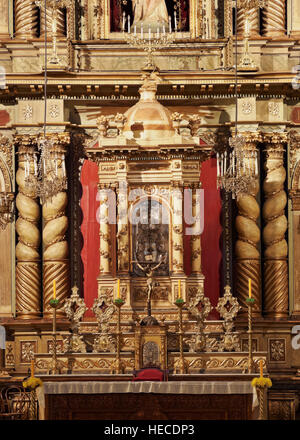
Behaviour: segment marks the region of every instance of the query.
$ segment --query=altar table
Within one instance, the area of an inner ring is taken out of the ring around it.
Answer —
[[[249,381],[201,381],[147,382],[93,381],[80,381],[54,382],[45,382],[42,388],[38,389],[38,397],[42,418],[49,420],[218,420],[245,420],[253,418],[253,411],[258,405],[256,394]]]

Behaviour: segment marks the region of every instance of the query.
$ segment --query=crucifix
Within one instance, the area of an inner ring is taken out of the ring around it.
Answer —
[[[141,324],[146,325],[152,325],[157,323],[156,319],[151,316],[151,298],[153,290],[154,284],[153,273],[165,262],[165,258],[161,255],[158,263],[156,262],[147,262],[145,266],[136,261],[135,262],[138,268],[144,273],[147,278],[147,317],[142,320]]]

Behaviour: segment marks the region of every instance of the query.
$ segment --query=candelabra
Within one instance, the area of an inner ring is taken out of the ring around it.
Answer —
[[[10,192],[0,192],[0,225],[1,229],[5,229],[8,223],[12,222],[13,218],[14,208],[14,194]]]
[[[245,39],[244,48],[240,63],[238,67],[238,71],[257,71],[258,67],[255,64],[250,55],[249,46],[250,31],[249,20],[249,14],[251,9],[258,8],[263,8],[267,4],[266,0],[237,0],[237,7],[244,9],[245,13]]]
[[[221,154],[217,153],[217,187],[223,189],[227,192],[231,192],[233,200],[241,193],[247,193],[255,183],[258,176],[258,157],[256,151],[249,152],[243,148],[244,144],[244,141],[242,136],[237,135],[229,140],[230,145],[233,149],[229,152],[226,151]]]
[[[178,298],[175,302],[175,304],[178,308],[179,331],[179,342],[180,358],[175,362],[174,367],[174,373],[179,370],[179,374],[183,374],[188,373],[188,365],[185,359],[184,358],[183,343],[183,339],[184,331],[183,333],[182,313],[182,309],[185,304],[185,303],[182,299]]]
[[[52,54],[50,60],[50,64],[55,64],[55,65],[59,64],[60,60],[57,53],[57,28],[58,10],[65,7],[67,8],[71,6],[72,0],[45,0],[43,3],[43,0],[36,0],[36,5],[41,8],[44,3],[45,15],[45,40],[47,33],[47,7],[51,10],[52,26]]]
[[[130,20],[130,16],[128,16],[127,23],[127,33],[126,30],[126,23],[125,16],[123,13],[123,34],[125,39],[127,43],[134,47],[142,49],[146,52],[147,56],[147,61],[142,70],[148,71],[152,71],[159,70],[155,64],[153,56],[154,52],[168,46],[174,42],[177,29],[177,22],[175,16],[175,28],[172,32],[171,17],[169,17],[169,26],[167,30],[164,25],[161,29],[158,25],[156,32],[153,32],[151,28],[144,28],[142,23],[138,33],[137,27],[133,25],[133,32],[131,32]]]
[[[122,337],[121,328],[121,308],[124,304],[124,300],[120,299],[122,298],[117,298],[114,302],[114,303],[117,308],[117,323],[116,340],[117,344],[116,349],[116,358],[113,362],[111,366],[111,373],[120,374],[124,372],[124,368],[123,363],[122,363],[120,358],[121,346],[121,335]]]
[[[48,139],[43,138],[39,140],[38,145],[40,153],[39,160],[36,154],[34,155],[33,162],[33,167],[30,166],[30,158],[26,156],[25,163],[25,184],[27,188],[31,190],[39,196],[43,204],[49,199],[50,199],[60,192],[67,190],[67,183],[65,159],[65,151],[64,149],[54,145],[52,141]]]
[[[57,299],[51,299],[50,301],[50,305],[53,309],[53,329],[52,333],[53,339],[52,358],[52,373],[54,374],[58,374],[59,372],[58,366],[57,363],[57,340],[56,321],[56,309],[58,308],[59,304],[59,300]]]
[[[250,55],[249,46],[250,31],[249,20],[249,11],[246,11],[245,24],[245,38],[243,54],[242,55],[240,64],[238,66],[238,71],[256,71],[259,69],[258,68],[255,64]]]

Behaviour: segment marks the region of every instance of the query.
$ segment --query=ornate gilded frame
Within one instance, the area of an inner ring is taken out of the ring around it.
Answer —
[[[173,269],[172,263],[173,259],[172,252],[172,241],[171,228],[173,224],[173,214],[171,208],[163,197],[151,194],[144,194],[140,197],[137,197],[133,202],[129,202],[128,220],[129,220],[129,256],[131,271],[132,269],[133,242],[132,231],[132,225],[130,220],[133,212],[134,207],[144,200],[152,198],[163,205],[167,209],[169,217],[169,238],[168,242],[169,262],[169,271],[171,272]]]
[[[99,4],[99,9],[102,13],[101,15],[99,14],[98,22],[99,28],[99,39],[119,39],[123,36],[121,32],[110,33],[110,0],[98,0]],[[190,23],[190,32],[177,33],[177,38],[179,39],[186,36],[192,38],[201,37],[201,27],[202,5],[202,0],[190,0],[190,17],[189,15]]]

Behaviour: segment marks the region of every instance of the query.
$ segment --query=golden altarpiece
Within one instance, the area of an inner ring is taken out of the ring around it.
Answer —
[[[36,373],[46,382],[67,382],[71,380],[130,381],[133,371],[153,364],[168,372],[170,381],[237,381],[248,382],[257,374],[260,361],[274,384],[268,392],[268,417],[272,419],[296,419],[298,410],[300,357],[296,341],[300,314],[299,279],[299,125],[300,121],[298,60],[300,31],[300,8],[291,0],[276,0],[263,5],[240,1],[234,16],[235,1],[217,0],[164,1],[169,19],[165,29],[145,28],[147,37],[141,46],[136,33],[133,3],[114,0],[63,0],[59,8],[50,0],[46,3],[27,0],[0,0],[0,61],[2,80],[0,94],[0,281],[0,324],[6,333],[5,350],[0,350],[0,384],[21,382],[34,358]],[[226,191],[218,189],[216,158],[227,150],[235,128],[244,138],[243,157],[245,166],[251,168],[257,157],[259,173],[254,186],[234,199]],[[42,199],[28,184],[38,165],[39,141],[44,131],[52,146],[51,153],[57,176],[63,175],[67,183],[55,196]],[[251,312],[250,330],[247,302],[249,277],[255,302]],[[54,333],[52,300],[54,279],[60,307],[55,310],[56,322]],[[221,209],[206,212],[205,197],[212,197]],[[214,193],[206,193],[209,178],[214,182]],[[150,45],[151,38],[157,38],[156,48]],[[210,235],[204,231],[208,224],[212,225]],[[93,220],[84,223],[92,211]],[[144,70],[146,50],[149,60]]]

